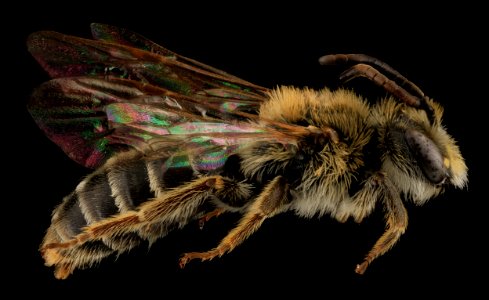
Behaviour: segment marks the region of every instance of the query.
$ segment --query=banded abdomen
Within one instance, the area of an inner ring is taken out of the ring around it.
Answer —
[[[166,190],[192,180],[195,176],[190,164],[182,163],[168,166],[168,161],[178,159],[174,157],[169,159],[161,158],[146,159],[140,152],[133,151],[118,154],[101,167],[82,181],[71,194],[65,197],[63,201],[54,211],[51,224],[42,243],[41,248],[48,244],[65,242],[71,240],[87,226],[113,216],[136,209],[140,204],[158,196]],[[67,259],[73,258],[73,263],[80,267],[88,267],[115,252],[119,253],[129,250],[142,242],[147,241],[151,242],[164,235],[175,226],[181,227],[186,224],[175,223],[177,224],[159,224],[129,233],[121,234],[115,238],[97,240],[84,243],[78,246],[59,250],[65,264]]]

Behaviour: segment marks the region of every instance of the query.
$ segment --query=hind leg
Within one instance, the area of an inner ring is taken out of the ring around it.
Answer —
[[[123,213],[93,223],[85,227],[83,231],[71,239],[60,243],[60,238],[56,236],[53,230],[49,229],[40,250],[48,266],[54,265],[56,269],[56,277],[62,279],[68,277],[74,269],[94,264],[114,251],[100,252],[98,248],[90,249],[90,251],[82,251],[86,244],[96,244],[102,241],[115,241],[137,234],[148,239],[148,228],[154,225],[168,226],[173,225],[182,226],[195,217],[203,203],[213,195],[223,189],[231,189],[233,182],[220,176],[211,176],[197,179],[179,188],[167,192],[155,199],[142,203],[136,210]]]

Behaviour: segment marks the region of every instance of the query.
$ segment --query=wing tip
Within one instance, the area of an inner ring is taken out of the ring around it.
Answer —
[[[40,40],[46,35],[46,31],[37,31],[28,35],[27,40],[26,38],[26,43],[28,51],[32,54],[34,48],[40,44]]]

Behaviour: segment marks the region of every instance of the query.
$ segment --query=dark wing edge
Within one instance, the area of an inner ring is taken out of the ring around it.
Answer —
[[[172,57],[181,62],[190,66],[196,67],[217,74],[221,75],[229,79],[232,78],[239,82],[245,83],[245,81],[237,77],[218,69],[195,60],[178,54],[167,49],[159,45],[139,34],[129,30],[110,25],[98,23],[92,23],[91,27],[93,39],[106,41],[136,48],[163,56]],[[246,81],[246,85],[253,87],[254,85]]]

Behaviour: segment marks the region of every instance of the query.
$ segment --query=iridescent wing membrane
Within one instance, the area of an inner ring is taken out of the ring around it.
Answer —
[[[266,97],[267,89],[253,84],[214,68],[174,53],[133,32],[106,25],[92,24],[92,33],[95,40],[85,39],[48,31],[33,33],[28,40],[28,48],[31,53],[53,79],[41,85],[33,94],[28,107],[31,114],[41,129],[72,159],[87,167],[94,168],[100,165],[114,153],[130,147],[142,148],[151,144],[170,152],[183,147],[199,151],[203,161],[214,158],[217,162],[206,168],[215,168],[239,145],[246,141],[259,138],[268,139],[276,137],[277,132],[272,129],[268,131],[258,124],[257,110]]]

